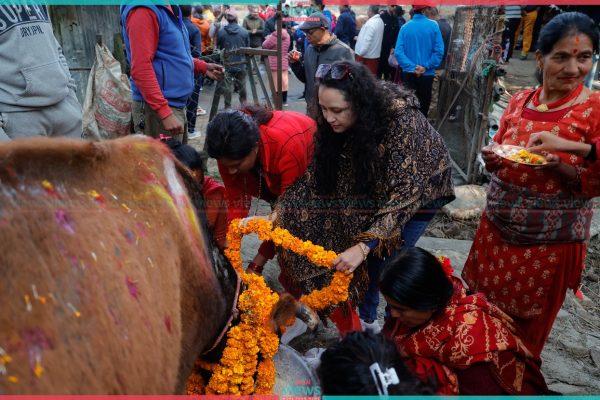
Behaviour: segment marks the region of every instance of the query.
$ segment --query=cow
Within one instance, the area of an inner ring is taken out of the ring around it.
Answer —
[[[0,394],[181,394],[197,356],[211,349],[230,320],[236,297],[237,274],[219,258],[205,230],[200,200],[190,174],[171,154],[168,148],[156,140],[139,136],[103,142],[42,138],[14,141],[0,146]],[[291,317],[280,313],[281,320]]]

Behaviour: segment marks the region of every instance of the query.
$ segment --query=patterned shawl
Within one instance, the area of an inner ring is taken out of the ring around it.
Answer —
[[[443,204],[454,199],[449,154],[442,138],[427,121],[416,107],[412,98],[397,100],[390,111],[395,117],[391,120],[388,133],[379,147],[379,155],[375,161],[375,169],[377,173],[374,197],[358,196],[354,193],[354,172],[351,158],[352,150],[349,144],[342,149],[335,196],[324,196],[317,194],[314,170],[314,159],[304,175],[281,196],[276,207],[278,215],[277,224],[304,240],[309,240],[339,254],[359,241],[380,240],[375,252],[379,256],[401,247],[403,226],[419,209],[435,200]],[[282,273],[281,279],[286,289],[296,294],[307,293],[328,285],[333,274],[331,270],[315,266],[302,257],[287,251],[278,250],[278,258]],[[366,265],[362,264],[356,271],[350,289],[350,299],[355,306],[363,295],[368,281]]]
[[[456,375],[453,370],[467,368],[476,363],[492,363],[494,378],[508,394],[542,394],[547,392],[545,381],[533,356],[517,335],[517,329],[512,319],[497,307],[486,300],[484,295],[478,294],[467,296],[461,281],[452,277],[455,292],[448,306],[424,326],[415,329],[408,329],[395,319],[388,320],[383,332],[394,341],[402,357],[407,359],[407,363],[418,376],[425,380],[434,377],[438,385],[438,394],[458,394],[460,390]]]

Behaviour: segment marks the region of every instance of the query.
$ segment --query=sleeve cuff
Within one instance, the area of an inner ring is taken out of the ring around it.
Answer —
[[[264,241],[259,248],[259,254],[260,254],[267,259],[273,259],[275,255],[275,246],[273,242],[269,241]]]
[[[193,59],[194,63],[194,71],[195,75],[204,74],[206,73],[208,69],[208,65],[205,61],[197,59]]]
[[[379,240],[377,239],[375,239],[368,242],[364,242],[371,251],[375,249],[378,245],[379,244]]]
[[[171,109],[168,105],[163,105],[165,106],[161,106],[157,112],[158,115],[161,120],[163,120],[173,114],[172,110]]]

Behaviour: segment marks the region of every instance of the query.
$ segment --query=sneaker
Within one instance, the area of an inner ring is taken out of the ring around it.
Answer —
[[[289,104],[287,103],[285,103],[281,106],[285,107],[289,107]]]
[[[519,58],[521,60],[527,60],[527,54],[521,54]]]
[[[206,115],[207,113],[208,112],[201,107],[198,107],[197,110],[196,115],[198,116],[202,115]]]
[[[370,331],[375,334],[377,334],[381,332],[381,328],[377,320],[371,321],[373,322],[368,322],[362,319],[361,320],[361,325],[363,329],[363,331]]]
[[[195,132],[188,133],[188,139],[195,139],[201,137],[201,135],[202,135],[200,131],[193,131]]]
[[[282,336],[280,340],[281,344],[287,344],[293,339],[303,334],[307,329],[307,325],[300,319],[296,318],[294,324],[286,328],[285,332]]]

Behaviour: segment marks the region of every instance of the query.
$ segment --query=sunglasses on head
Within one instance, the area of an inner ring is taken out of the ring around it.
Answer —
[[[344,79],[348,77],[352,80],[354,78],[349,65],[345,64],[320,64],[317,70],[314,77],[318,80],[329,79],[340,80]]]

